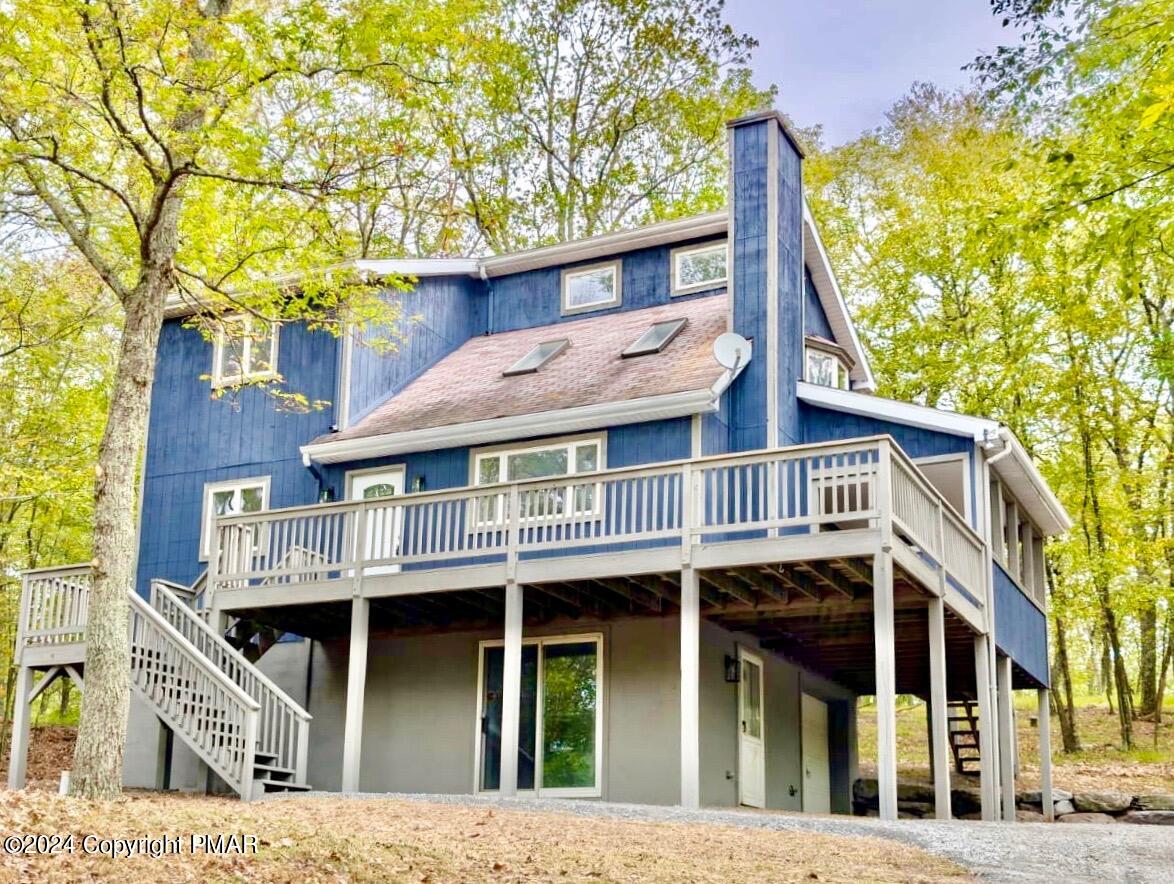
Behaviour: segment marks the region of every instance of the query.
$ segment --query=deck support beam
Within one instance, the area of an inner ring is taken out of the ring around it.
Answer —
[[[935,797],[935,817],[940,820],[951,819],[951,780],[948,738],[948,712],[946,666],[945,613],[944,601],[940,596],[931,598],[928,607],[928,619],[930,682],[929,710],[931,737],[931,766],[933,774]]]
[[[342,777],[341,790],[346,793],[359,791],[366,674],[367,670],[370,599],[356,595],[352,600],[352,607],[345,714]]]
[[[1045,821],[1054,822],[1054,809],[1052,781],[1050,732],[1050,690],[1040,688],[1037,692],[1038,706],[1038,722],[1040,781],[1041,802]]]
[[[999,817],[998,809],[997,768],[997,734],[990,686],[991,680],[989,649],[989,637],[984,634],[974,636],[976,691],[979,710],[980,784],[982,819],[986,821],[996,821]]]
[[[28,698],[33,686],[33,668],[21,665],[18,670],[15,687],[15,694],[13,706],[13,721],[10,745],[10,757],[8,777],[8,789],[22,789],[26,781],[26,770],[30,728],[30,702]]]
[[[687,809],[700,807],[700,752],[699,748],[700,728],[699,705],[700,607],[700,586],[698,573],[691,567],[686,567],[681,570],[680,615],[680,694],[681,725],[680,742],[681,763],[680,804]]]
[[[877,768],[879,815],[884,820],[896,820],[898,815],[897,794],[896,701],[895,632],[893,570],[892,553],[883,547],[874,558],[873,569],[876,702],[877,708]]]
[[[515,580],[508,580],[505,587],[503,675],[500,774],[499,797],[516,797],[518,786],[518,754],[520,727],[520,713],[523,613],[523,589]]]
[[[998,697],[998,744],[1000,776],[999,775],[1002,816],[1003,821],[1015,822],[1016,817],[1015,794],[1015,764],[1014,731],[1015,724],[1012,682],[1012,665],[1010,656],[1000,655],[996,657],[996,674]]]

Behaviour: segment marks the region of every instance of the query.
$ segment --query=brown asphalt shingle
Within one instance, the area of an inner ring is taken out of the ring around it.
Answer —
[[[715,383],[723,371],[712,356],[712,343],[726,328],[728,298],[723,294],[474,338],[440,361],[353,426],[315,441],[326,442],[350,439],[703,389]],[[688,319],[685,328],[661,353],[625,359],[619,354],[654,323],[679,318]],[[539,343],[567,337],[571,346],[535,373],[504,378],[502,373]]]

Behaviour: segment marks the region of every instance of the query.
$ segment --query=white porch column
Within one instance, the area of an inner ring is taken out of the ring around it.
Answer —
[[[352,610],[345,715],[342,778],[341,788],[343,792],[354,792],[359,791],[366,673],[367,667],[370,600],[357,595],[352,601]]]
[[[930,681],[930,705],[932,765],[935,793],[935,817],[943,820],[951,818],[951,782],[948,739],[948,708],[946,678],[946,653],[944,601],[940,596],[930,599],[928,608]]]
[[[499,795],[503,797],[513,797],[517,794],[521,683],[522,635],[523,615],[523,589],[516,581],[508,580],[505,589],[504,644],[500,772]]]
[[[882,819],[897,820],[896,688],[895,657],[895,623],[892,555],[887,549],[882,548],[874,558],[873,579],[876,701],[877,709],[877,765],[879,814]]]
[[[994,821],[998,819],[997,758],[997,736],[992,699],[988,635],[975,635],[974,640],[976,692],[979,709],[980,785],[983,820]]]
[[[8,789],[22,789],[25,785],[30,721],[29,717],[30,707],[28,697],[33,685],[33,670],[29,667],[20,665],[14,689],[13,720],[10,744],[10,757],[8,777]]]
[[[1052,788],[1050,732],[1050,690],[1040,688],[1037,692],[1038,702],[1038,731],[1040,755],[1039,763],[1040,767],[1040,780],[1041,802],[1045,819],[1050,822],[1054,820],[1054,806]]]
[[[1016,818],[1015,793],[1015,765],[1014,732],[1015,723],[1013,701],[1011,658],[1000,654],[996,659],[996,667],[998,698],[998,718],[999,776],[1003,820],[1014,822]]]
[[[697,808],[700,804],[699,697],[700,615],[699,577],[691,566],[681,570],[680,669],[680,703],[681,725],[680,742],[681,764],[680,802],[682,807]]]

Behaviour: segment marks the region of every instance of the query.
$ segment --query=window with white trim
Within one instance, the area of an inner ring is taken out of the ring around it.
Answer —
[[[808,345],[806,349],[806,380],[811,383],[846,390],[850,388],[849,375],[849,368],[844,359],[831,350]]]
[[[244,314],[222,318],[214,341],[212,385],[216,387],[245,383],[256,380],[275,377],[277,372],[278,325]]]
[[[603,436],[591,436],[525,446],[487,449],[474,453],[473,485],[484,485],[580,475],[599,471],[603,465]],[[598,511],[600,494],[597,483],[577,483],[527,490],[521,498],[521,518],[530,520],[565,516],[568,497],[574,501],[574,513],[578,515],[590,514]],[[496,524],[504,508],[499,504],[504,495],[481,498],[478,506],[477,519],[480,524]]]
[[[229,480],[205,484],[201,525],[200,558],[207,559],[211,553],[214,524],[217,517],[259,512],[268,508],[270,476]]]
[[[672,253],[672,284],[671,291],[673,295],[686,294],[725,285],[727,278],[727,242],[720,242],[676,249]]]
[[[562,301],[562,311],[563,315],[604,309],[619,306],[622,298],[621,285],[621,262],[616,260],[591,266],[564,270],[561,277]]]

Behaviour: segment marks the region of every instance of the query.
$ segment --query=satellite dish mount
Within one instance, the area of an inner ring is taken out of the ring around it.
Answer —
[[[752,352],[752,345],[746,338],[734,332],[725,332],[715,340],[713,347],[713,355],[718,364],[733,374],[737,374],[750,360]]]

